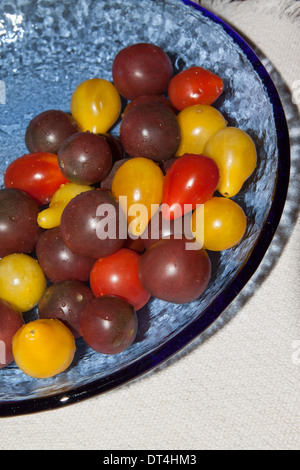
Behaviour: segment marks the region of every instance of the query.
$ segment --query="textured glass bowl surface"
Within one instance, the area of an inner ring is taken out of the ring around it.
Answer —
[[[104,356],[93,351],[79,338],[74,363],[67,371],[51,379],[37,380],[26,376],[13,364],[0,371],[0,415],[12,415],[49,409],[78,401],[103,392],[142,375],[163,362],[186,345],[213,323],[245,285],[260,263],[270,243],[280,219],[287,191],[289,171],[289,140],[285,117],[277,92],[268,74],[254,53],[241,37],[227,25],[206,10],[187,1],[173,0],[117,0],[113,2],[86,0],[44,1],[26,0],[4,0],[0,6],[1,103],[0,108],[0,164],[1,174],[12,160],[27,152],[23,138],[29,120],[42,111],[49,109],[62,109],[69,112],[70,100],[73,91],[80,82],[98,76],[112,81],[111,70],[114,57],[121,48],[136,42],[152,42],[162,47],[170,55],[176,72],[192,65],[200,65],[213,71],[223,78],[226,90],[215,104],[228,120],[229,125],[236,126],[248,132],[256,143],[258,154],[258,167],[235,199],[244,209],[248,218],[248,228],[243,241],[235,248],[211,256],[213,268],[212,278],[208,289],[200,299],[188,305],[173,305],[154,299],[139,314],[139,334],[134,344],[127,350],[117,356]],[[25,320],[35,318],[36,311],[25,314]],[[117,124],[112,131],[117,136],[119,128]]]

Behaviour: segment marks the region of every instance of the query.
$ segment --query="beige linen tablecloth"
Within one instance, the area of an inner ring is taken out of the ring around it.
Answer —
[[[299,299],[300,227],[298,216],[300,185],[300,132],[299,128],[300,78],[299,46],[300,42],[300,2],[293,0],[258,0],[230,1],[206,0],[201,3],[235,27],[253,46],[270,72],[281,94],[291,130],[292,152],[292,178],[286,209],[280,226],[266,257],[248,287],[224,313],[218,323],[184,351],[162,367],[139,380],[103,395],[63,408],[31,415],[0,419],[1,436],[0,449],[87,449],[120,450],[231,449],[296,449],[300,447],[300,379],[300,303]]]

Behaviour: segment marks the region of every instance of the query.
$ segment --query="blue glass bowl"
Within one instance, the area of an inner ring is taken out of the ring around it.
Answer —
[[[1,174],[12,160],[27,152],[23,138],[29,120],[42,111],[49,109],[61,109],[69,112],[70,98],[76,86],[84,80],[97,76],[111,80],[111,70],[114,57],[121,48],[136,42],[152,42],[162,47],[172,59],[176,72],[193,65],[200,65],[213,71],[223,78],[226,90],[215,104],[232,126],[236,126],[248,132],[256,143],[258,154],[258,168],[235,199],[244,209],[248,217],[248,228],[243,241],[236,247],[218,254],[210,253],[213,266],[212,278],[208,289],[200,299],[188,305],[175,305],[154,299],[139,314],[139,334],[134,344],[127,350],[117,356],[105,356],[90,350],[80,338],[77,342],[77,351],[73,365],[65,372],[51,379],[38,380],[28,377],[13,364],[0,371],[0,415],[6,416],[45,410],[69,404],[102,393],[142,375],[159,365],[183,348],[212,324],[242,289],[258,267],[272,239],[283,211],[289,179],[290,157],[289,137],[284,112],[276,89],[266,70],[247,43],[225,23],[203,8],[186,0],[117,0],[113,2],[85,0],[66,0],[62,2],[37,2],[33,0],[6,0],[0,7],[1,98],[0,103]],[[36,311],[25,314],[25,320],[35,319]],[[117,135],[119,130],[118,123],[111,132]]]

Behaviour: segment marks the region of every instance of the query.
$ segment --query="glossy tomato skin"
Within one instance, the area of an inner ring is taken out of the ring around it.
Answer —
[[[190,211],[195,208],[197,204],[202,204],[212,197],[217,188],[219,180],[219,171],[215,162],[210,158],[203,155],[191,154],[185,154],[174,162],[166,174],[163,187],[162,210],[163,216],[167,219],[175,219]],[[189,204],[191,207],[185,206]]]
[[[244,235],[247,227],[247,218],[242,208],[235,202],[231,199],[223,197],[214,197],[206,202],[203,207],[203,234],[204,238],[203,243],[204,248],[211,251],[221,251],[232,248],[240,242]],[[197,210],[193,213],[192,222],[192,229],[196,239],[198,230],[195,223]]]
[[[148,158],[158,162],[169,159],[174,156],[178,149],[181,139],[180,127],[177,121],[175,113],[162,103],[158,102],[146,102],[135,106],[126,113],[121,123],[120,130],[120,136],[121,142],[126,152],[132,157],[139,157]]]
[[[119,167],[115,174],[112,184],[112,193],[117,200],[118,198],[125,214],[127,211],[128,228],[128,232],[136,236],[140,236],[145,230],[152,215],[153,210],[157,210],[162,201],[163,181],[163,174],[159,166],[153,160],[146,158],[132,158]]]
[[[118,203],[109,191],[100,189],[95,189],[80,194],[73,198],[66,206],[62,214],[60,224],[60,229],[63,240],[70,250],[76,254],[90,258],[96,259],[110,255],[122,247],[126,239],[121,236],[119,228],[122,220],[122,211]],[[125,214],[124,218],[126,222]]]
[[[98,134],[107,133],[109,130],[116,122],[119,117],[121,110],[121,98],[115,86],[110,81],[100,78],[92,78],[80,83],[74,91],[71,100],[70,107],[72,115],[79,124],[83,131],[89,131]]]
[[[80,132],[72,135],[67,139],[63,143],[60,147],[58,153],[58,161],[62,174],[70,181],[74,183],[90,185],[95,184],[105,179],[112,166],[112,154],[110,146],[105,137],[88,132]]]
[[[161,239],[145,251],[141,256],[138,270],[140,280],[145,289],[158,299],[177,304],[189,303],[197,299],[206,289],[210,279],[211,273],[211,264],[209,256],[204,249],[187,249],[188,244],[194,243],[184,238],[178,239],[173,238],[167,239]]]
[[[30,310],[37,305],[46,288],[46,278],[37,260],[35,260],[32,256],[21,253],[13,253],[0,259],[0,298],[9,303],[14,308],[22,313]]]
[[[37,222],[37,218],[39,211],[39,207],[35,200],[24,192],[18,189],[9,189],[5,188],[0,191],[0,258],[12,253],[31,253],[35,248],[42,231]]]
[[[68,280],[75,280],[84,282],[88,282],[91,269],[94,263],[94,259],[73,253],[64,242],[61,235],[59,226],[51,229],[45,230],[39,238],[36,247],[36,254],[40,265],[48,279],[52,282],[60,282]]]
[[[132,305],[136,311],[143,307],[150,300],[150,295],[141,284],[138,275],[138,268],[140,257],[138,253],[130,249],[124,248],[105,258],[100,259],[95,262],[90,274],[90,284],[93,294],[97,297],[105,295],[116,295],[123,298]]]
[[[63,184],[67,183],[68,181],[62,174],[59,167],[56,153],[38,152],[21,156],[15,160],[9,165],[4,174],[4,184],[6,188],[14,188],[22,190],[31,196],[40,206],[48,203],[53,195],[59,188]]]
[[[114,60],[112,69],[113,81],[119,92],[123,97],[130,100],[140,95],[149,94],[153,94],[158,95],[163,93],[167,90],[168,84],[173,74],[173,68],[171,60],[165,52],[159,46],[149,43],[138,43],[126,47],[119,51]]]
[[[176,156],[183,156],[185,153],[204,154],[204,147],[207,141],[218,131],[225,128],[228,124],[224,116],[215,107],[208,105],[194,105],[185,108],[177,114],[177,120],[180,127],[181,135],[181,140],[180,145],[176,153]]]
[[[241,189],[246,180],[251,176],[255,169],[257,164],[257,153],[255,144],[251,137],[246,132],[241,129],[232,127],[227,127],[219,131],[210,138],[203,149],[204,154],[208,156],[214,160],[218,166],[220,175],[218,190],[222,196],[230,198],[235,196]]]
[[[71,115],[60,110],[47,110],[34,117],[30,122],[26,130],[25,137],[25,143],[30,153],[45,152],[56,154],[62,142],[74,133],[78,132],[81,130],[78,124]]]
[[[212,105],[222,93],[224,89],[224,85],[222,79],[215,74],[201,67],[195,66],[182,71],[171,79],[168,89],[168,94],[171,102],[177,110],[181,110],[187,107],[199,104],[204,105]]]
[[[44,293],[38,304],[38,312],[39,318],[46,319],[55,318],[61,320],[72,332],[75,338],[81,336],[79,331],[81,315],[84,308],[94,297],[89,287],[84,283],[74,280],[68,280],[55,283],[48,287]]]
[[[138,323],[137,316],[134,310],[133,306],[120,297],[112,296],[102,296],[91,301],[86,305],[81,315],[80,328],[80,332],[84,340],[91,348],[100,353],[105,354],[117,354],[128,348],[135,340],[138,328]]]

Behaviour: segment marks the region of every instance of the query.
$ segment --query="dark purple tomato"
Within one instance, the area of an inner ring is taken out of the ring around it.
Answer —
[[[58,161],[62,174],[70,181],[74,183],[90,185],[95,184],[105,179],[111,168],[112,164],[112,155],[110,146],[105,137],[88,132],[80,132],[72,135],[63,142],[58,151]]]
[[[139,266],[139,274],[140,280],[145,289],[158,299],[177,304],[189,303],[197,299],[206,289],[210,279],[211,273],[211,264],[209,256],[204,249],[187,249],[188,244],[191,248],[192,241],[188,241],[184,238],[180,239],[169,238],[160,240],[154,244],[141,255]]]
[[[174,156],[180,144],[181,138],[181,131],[175,114],[169,108],[162,104],[157,102],[143,103],[132,108],[124,117],[121,123],[120,130],[120,139],[125,151],[132,157],[146,157],[158,162],[166,160]]]
[[[137,96],[145,94],[152,94],[157,95],[162,94],[167,90],[169,82],[173,74],[173,67],[170,59],[163,49],[156,45],[149,43],[138,43],[126,47],[118,52],[114,60],[112,69],[113,79],[115,85],[121,95],[127,99],[130,100]]]
[[[120,166],[123,166],[121,165],[130,159],[128,158],[124,158],[121,160],[119,160],[115,162],[106,178],[101,182],[101,188],[104,189],[111,191],[112,186],[112,182],[115,175]]]
[[[42,231],[37,222],[37,218],[39,211],[39,207],[36,201],[20,189],[12,189],[8,188],[0,190],[0,258],[13,253],[31,253],[35,248],[38,239]]]
[[[188,239],[192,239],[193,238],[191,230],[191,220],[192,212],[187,214],[183,217],[179,218],[175,220],[169,220],[164,218],[161,209],[154,214],[154,215],[150,220],[147,228],[141,237],[143,241],[144,248],[147,249],[156,242],[160,239],[165,238],[171,238],[174,236],[178,238],[182,238],[183,236]]]
[[[100,189],[85,192],[78,195],[69,202],[64,210],[61,218],[60,227],[62,238],[71,251],[76,254],[96,259],[105,257],[112,254],[116,251],[121,248],[125,240],[119,236],[120,219],[123,224],[127,217],[122,211],[117,200],[115,200],[109,191]]]
[[[72,332],[75,338],[81,337],[80,331],[79,333],[81,315],[84,308],[94,297],[89,287],[85,284],[81,282],[73,280],[68,280],[61,282],[55,283],[47,288],[38,304],[38,314],[40,319],[51,319],[53,318],[61,320]]]
[[[14,360],[12,350],[12,339],[18,330],[23,326],[24,322],[23,318],[20,312],[13,309],[11,305],[0,299],[0,369],[4,368]]]
[[[65,243],[61,235],[59,226],[51,229],[49,229],[43,232],[38,241],[36,247],[36,254],[40,265],[47,278],[52,282],[56,282],[68,280],[75,280],[84,282],[88,282],[90,272],[94,263],[94,259],[73,253]]]
[[[47,110],[34,117],[30,122],[26,130],[25,137],[25,142],[28,149],[31,153],[42,152],[54,153],[56,154],[61,144],[65,140],[71,135],[81,130],[78,124],[71,115],[60,110]]]
[[[122,118],[124,117],[129,110],[138,105],[144,103],[154,102],[158,102],[163,104],[170,108],[173,112],[177,113],[177,112],[176,108],[172,105],[170,101],[166,96],[162,95],[159,95],[147,94],[145,95],[140,95],[131,100],[127,105],[122,114]]]
[[[138,328],[138,323],[136,314],[132,305],[125,300],[121,298],[113,296],[102,296],[89,302],[84,309],[81,316],[80,329],[80,333],[87,344],[96,351],[103,354],[117,354],[128,348],[135,340]]]

